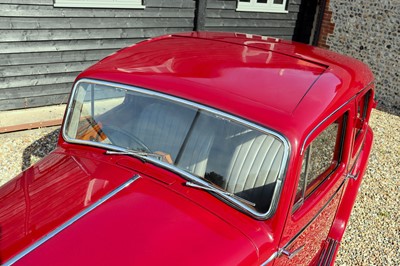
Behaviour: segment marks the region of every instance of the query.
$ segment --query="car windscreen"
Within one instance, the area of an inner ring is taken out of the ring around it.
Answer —
[[[250,207],[255,213],[264,214],[270,210],[274,195],[277,191],[277,184],[281,181],[287,157],[287,147],[279,136],[267,130],[261,130],[251,123],[216,110],[173,97],[142,89],[109,83],[82,81],[76,84],[69,106],[63,133],[68,141],[132,152],[160,161],[174,169],[178,169],[194,177],[212,183],[213,187],[233,194],[253,203],[255,206]]]

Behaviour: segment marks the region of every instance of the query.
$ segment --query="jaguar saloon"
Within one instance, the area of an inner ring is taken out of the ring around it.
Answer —
[[[373,134],[368,122],[374,102],[374,78],[368,67],[359,61],[324,49],[274,38],[240,33],[202,32],[189,32],[163,36],[143,41],[118,51],[85,70],[76,78],[66,110],[57,147],[51,153],[0,188],[0,264],[9,265],[287,265],[333,265],[365,171],[372,146]]]

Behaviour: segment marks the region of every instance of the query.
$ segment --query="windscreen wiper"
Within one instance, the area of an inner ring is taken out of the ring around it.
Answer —
[[[240,197],[232,193],[225,191],[221,190],[217,188],[201,185],[188,181],[185,184],[185,185],[190,187],[197,188],[213,192],[225,198],[233,198],[244,203],[253,207],[257,206],[256,205],[256,204]]]
[[[122,151],[107,150],[105,153],[105,154],[112,155],[130,155],[135,156],[141,159],[145,160],[147,156],[148,157],[152,157],[157,159],[158,160],[162,160],[163,156],[159,154],[155,153],[147,152],[143,151],[127,150],[129,149]]]

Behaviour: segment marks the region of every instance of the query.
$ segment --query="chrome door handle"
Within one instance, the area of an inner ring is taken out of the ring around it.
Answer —
[[[355,175],[353,175],[349,173],[346,175],[346,178],[351,178],[349,179],[357,180],[358,177],[360,173],[360,169]]]
[[[304,247],[306,245],[303,245],[301,246],[295,250],[293,251],[292,252],[287,250],[283,248],[280,250],[280,254],[286,255],[289,259],[291,259],[297,255]]]

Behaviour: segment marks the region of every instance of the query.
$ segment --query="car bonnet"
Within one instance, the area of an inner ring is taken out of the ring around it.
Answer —
[[[100,264],[144,264],[148,265],[169,263],[190,265],[201,264],[252,264],[257,262],[257,256],[253,244],[239,231],[208,211],[153,179],[115,165],[96,160],[90,153],[82,157],[56,151],[9,183],[0,190],[1,262],[7,264],[15,260],[16,264],[47,265]]]

